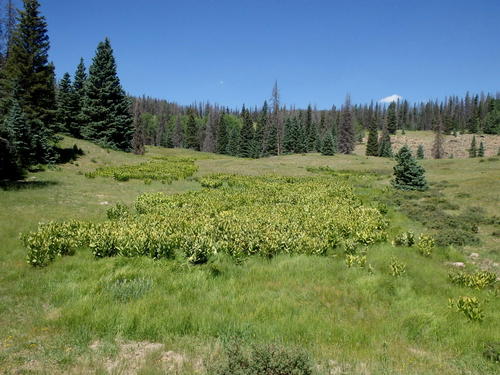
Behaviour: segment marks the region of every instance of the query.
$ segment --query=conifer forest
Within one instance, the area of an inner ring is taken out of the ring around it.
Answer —
[[[393,99],[358,101],[356,89],[328,105],[291,104],[286,79],[271,79],[259,103],[221,103],[209,98],[200,101],[194,86],[191,104],[174,98],[143,95],[129,88],[121,75],[137,63],[127,63],[123,42],[104,34],[90,51],[82,41],[80,55],[67,72],[51,61],[66,52],[54,51],[52,25],[62,21],[45,16],[46,2],[37,0],[1,0],[0,5],[0,281],[0,374],[157,374],[258,375],[409,374],[499,374],[500,363],[500,91],[467,91],[419,101],[395,95]],[[321,11],[326,2],[312,1],[310,6]],[[78,17],[61,10],[60,17]],[[162,2],[150,2],[152,11]],[[180,5],[167,2],[173,11]],[[160,74],[173,74],[167,67]]]

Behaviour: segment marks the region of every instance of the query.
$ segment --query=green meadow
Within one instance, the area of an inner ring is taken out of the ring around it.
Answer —
[[[422,160],[431,189],[425,192],[395,192],[390,185],[393,159],[348,155],[297,154],[257,159],[244,159],[185,150],[149,147],[143,156],[103,149],[91,143],[66,137],[61,145],[68,148],[75,144],[85,152],[75,160],[29,174],[25,181],[5,186],[0,192],[0,372],[10,374],[137,374],[205,374],[220,360],[227,346],[236,343],[246,348],[273,344],[288,350],[305,352],[316,374],[497,374],[500,368],[500,305],[497,282],[465,284],[451,281],[449,274],[497,273],[500,259],[500,158]],[[78,220],[97,224],[108,222],[107,211],[118,204],[133,208],[138,196],[149,193],[180,194],[196,191],[203,192],[202,179],[219,173],[252,176],[318,177],[350,186],[362,206],[377,207],[387,223],[387,239],[368,244],[352,254],[341,244],[320,255],[301,254],[251,255],[236,259],[225,253],[209,256],[207,261],[192,265],[183,255],[157,259],[144,256],[116,256],[95,258],[88,247],[80,247],[72,256],[59,256],[44,267],[31,267],[26,260],[27,253],[19,234],[36,231],[40,222]],[[192,159],[197,170],[194,175],[171,180],[154,179],[114,178],[94,171],[118,168],[125,174],[154,159],[166,164],[170,158]],[[417,243],[421,234],[433,237],[437,243],[430,256],[423,256],[417,245],[392,244],[394,239],[411,230]],[[469,310],[458,302],[464,296],[480,303]],[[348,264],[349,254],[365,260]],[[398,264],[404,266],[401,272],[394,271]],[[451,265],[461,261],[463,268]]]

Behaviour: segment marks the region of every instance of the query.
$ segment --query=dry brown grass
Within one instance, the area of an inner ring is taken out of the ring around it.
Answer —
[[[432,158],[431,152],[434,140],[434,133],[430,131],[408,131],[403,135],[399,132],[391,137],[394,153],[404,145],[408,145],[415,154],[418,147],[421,143],[424,147],[425,158]],[[445,158],[469,158],[468,150],[474,134],[461,134],[456,136],[450,135],[444,135],[444,144]],[[500,147],[500,135],[476,135],[477,148],[482,141],[485,148],[485,157],[496,156]],[[363,144],[357,146],[355,152],[360,155],[364,155],[366,147],[366,136]]]

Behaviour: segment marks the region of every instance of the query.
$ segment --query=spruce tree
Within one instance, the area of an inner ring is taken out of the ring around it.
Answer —
[[[267,141],[265,132],[268,128],[268,124],[269,120],[268,115],[268,110],[269,112],[267,101],[265,101],[259,115],[255,135],[255,157],[260,157],[263,153],[266,148]]]
[[[393,156],[391,140],[389,132],[385,127],[380,138],[378,148],[378,156],[391,158]]]
[[[424,148],[422,144],[421,143],[418,147],[417,152],[417,159],[424,159],[425,157],[424,152]]]
[[[295,149],[296,143],[296,130],[294,127],[294,123],[292,123],[291,118],[289,118],[285,120],[284,131],[284,136],[283,147],[284,153],[293,153]]]
[[[386,124],[389,134],[395,134],[397,129],[397,121],[396,108],[396,104],[395,102],[391,102],[388,108],[387,113]]]
[[[85,138],[96,142],[104,146],[120,150],[129,151],[134,130],[132,116],[130,112],[130,102],[121,86],[117,73],[116,63],[110,41],[108,38],[98,44],[95,56],[89,69],[89,73],[84,90],[85,94],[83,102],[82,118],[86,123],[81,133]]]
[[[23,169],[28,167],[37,161],[33,146],[34,139],[30,129],[30,125],[22,111],[21,107],[15,99],[11,106],[9,113],[4,121],[2,133],[9,143],[12,153],[15,157],[14,163]]]
[[[442,159],[444,156],[444,141],[442,131],[442,123],[440,119],[439,118],[435,120],[434,130],[435,134],[435,138],[433,144],[432,151],[432,155],[434,159]]]
[[[369,130],[366,149],[366,155],[369,156],[378,156],[378,133],[377,124],[375,116],[372,115],[369,121]]]
[[[227,127],[225,119],[225,111],[223,111],[219,117],[217,127],[217,135],[216,148],[216,152],[220,154],[225,154],[227,146],[228,140]]]
[[[354,136],[354,130],[352,116],[352,112],[350,100],[350,96],[347,96],[342,110],[341,122],[340,122],[338,138],[338,152],[345,154],[350,154],[354,149],[354,145],[355,141]]]
[[[74,129],[77,127],[74,123],[78,112],[76,106],[75,97],[69,73],[65,73],[59,84],[59,88],[57,92],[57,105],[56,118],[57,130],[74,135]]]
[[[85,86],[87,79],[87,75],[85,66],[83,58],[81,58],[74,75],[73,85],[74,105],[74,119],[72,123],[73,127],[69,130],[71,134],[75,137],[80,138],[82,135],[82,130],[84,126],[85,122],[85,117],[83,116],[82,109],[84,104],[85,96]]]
[[[478,153],[477,152],[478,157],[484,157],[485,151],[485,147],[482,141],[481,141],[479,146]]]
[[[199,150],[200,148],[199,140],[198,127],[195,116],[195,111],[192,107],[188,111],[188,117],[186,127],[186,136],[185,134],[186,147],[195,150]]]
[[[395,156],[397,164],[394,167],[394,177],[391,182],[394,187],[401,190],[417,190],[422,191],[427,189],[428,187],[425,177],[425,171],[423,167],[419,165],[413,157],[409,148],[405,144]]]
[[[134,116],[133,120],[134,128],[134,132],[132,140],[132,150],[134,154],[141,155],[145,154],[145,143],[144,126],[144,122],[142,118],[140,104],[139,100],[136,100],[134,104]]]
[[[255,152],[254,137],[255,139],[255,132],[252,119],[250,113],[247,109],[243,108],[242,114],[243,120],[243,125],[240,132],[240,140],[239,155],[242,157],[250,158],[254,156]]]
[[[477,157],[477,149],[476,140],[475,136],[473,136],[470,147],[468,151],[469,152],[469,156],[470,158],[474,158]]]
[[[39,13],[40,3],[36,0],[24,0],[24,9],[19,12],[19,22],[11,37],[7,61],[2,70],[1,90],[4,94],[2,104],[5,115],[13,100],[17,100],[26,119],[26,126],[29,126],[29,132],[31,136],[32,153],[34,158],[34,162],[50,162],[53,157],[53,144],[57,139],[54,129],[56,103],[55,102],[55,88],[54,67],[48,60],[48,53],[50,46],[45,18]]]
[[[323,141],[322,149],[321,151],[322,155],[331,156],[335,154],[335,145],[333,137],[330,133],[327,133]]]
[[[231,127],[228,133],[229,137],[228,138],[228,142],[226,148],[226,154],[234,156],[238,156],[240,152],[239,150],[240,144],[240,129],[236,126],[232,126],[234,127]]]
[[[171,142],[173,146],[174,147],[178,148],[183,147],[185,142],[184,135],[184,131],[180,115],[177,115],[175,119],[175,124],[171,137]]]

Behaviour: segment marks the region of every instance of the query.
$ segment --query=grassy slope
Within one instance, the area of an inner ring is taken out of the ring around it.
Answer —
[[[360,269],[346,269],[342,258],[298,257],[279,257],[271,261],[254,258],[241,267],[223,259],[212,265],[190,267],[174,261],[114,258],[95,261],[87,250],[59,260],[44,269],[30,269],[24,261],[25,252],[17,239],[19,232],[35,229],[39,221],[74,218],[103,220],[108,204],[119,202],[131,203],[139,193],[150,191],[180,192],[198,188],[195,181],[182,181],[167,185],[155,182],[148,186],[141,181],[117,182],[106,178],[87,179],[82,174],[98,166],[141,162],[145,157],[105,151],[87,142],[77,141],[87,154],[75,163],[32,175],[30,187],[14,191],[0,191],[0,270],[0,369],[53,373],[78,369],[82,371],[104,366],[103,358],[117,353],[116,338],[138,341],[145,340],[164,343],[167,348],[197,358],[210,351],[217,337],[237,335],[253,341],[281,340],[287,344],[305,346],[319,362],[334,360],[351,373],[459,373],[480,374],[495,373],[499,366],[485,360],[481,354],[484,343],[500,341],[499,301],[487,292],[458,288],[448,283],[445,261],[467,259],[460,252],[448,251],[426,260],[413,251],[381,245],[370,250],[368,260],[376,270],[374,276]],[[199,173],[228,172],[251,174],[276,173],[291,175],[304,175],[308,166],[330,166],[335,169],[374,170],[386,177],[369,182],[376,188],[360,188],[360,193],[370,200],[388,182],[393,161],[357,156],[296,155],[255,160],[203,155]],[[450,201],[485,207],[491,215],[498,209],[500,186],[499,161],[453,160],[423,161],[431,182],[449,181],[442,191]],[[485,305],[486,319],[482,324],[467,323],[463,316],[447,309],[447,298],[473,294],[489,302]],[[121,303],[119,294],[109,288],[116,277],[136,277],[147,282],[143,297]],[[478,252],[498,263],[498,240],[488,234],[491,228],[481,228],[484,246],[465,250]],[[398,280],[389,275],[388,263],[393,254],[408,264],[407,276]],[[393,227],[420,229],[419,225],[392,211]],[[151,148],[148,154],[172,154],[193,155],[189,151]],[[96,339],[106,344],[96,353],[88,348]],[[144,371],[152,371],[155,358],[151,358]],[[470,194],[465,198],[457,198],[458,193]],[[214,269],[222,272],[215,278]]]

